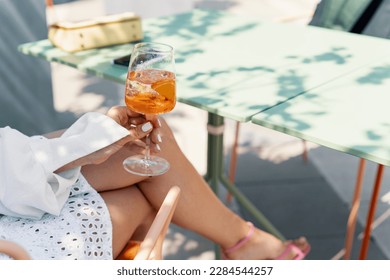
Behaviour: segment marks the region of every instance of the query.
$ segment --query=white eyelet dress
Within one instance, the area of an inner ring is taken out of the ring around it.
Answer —
[[[112,259],[112,226],[108,210],[102,198],[89,184],[82,175],[72,187],[69,198],[66,202],[59,216],[48,214],[44,214],[40,220],[18,218],[4,215],[0,217],[0,239],[10,240],[18,243],[25,248],[33,259],[44,260],[56,259],[67,260],[81,260],[85,259],[104,260],[108,260]],[[5,255],[0,254],[0,259],[8,259]]]
[[[61,172],[57,172],[59,168],[105,147],[129,135],[129,131],[116,123],[113,119],[98,113],[87,113],[80,118],[58,138],[48,139],[44,137],[29,137],[9,127],[0,128],[0,239],[10,240],[20,244],[28,251],[33,259],[112,259],[112,225],[108,210],[102,198],[90,185],[82,175],[78,167]]]

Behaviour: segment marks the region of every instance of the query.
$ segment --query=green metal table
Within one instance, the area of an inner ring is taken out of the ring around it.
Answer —
[[[384,166],[390,166],[390,112],[389,108],[390,100],[390,56],[386,56],[382,61],[368,65],[349,74],[303,94],[256,115],[252,118],[252,122],[294,136],[361,158],[359,170],[364,169],[364,160],[368,160],[378,164],[378,168],[366,222],[365,231],[359,258],[364,259],[367,253],[371,229],[380,187]],[[360,197],[361,183],[362,178],[358,178],[349,221],[351,226],[350,230],[354,231],[355,218],[359,206],[358,201]],[[347,233],[346,247],[350,247],[354,232]]]
[[[195,10],[189,13],[144,20],[142,24],[146,41],[157,41],[173,45],[175,49],[178,95],[178,101],[207,111],[209,115],[208,120],[208,153],[206,178],[215,192],[221,183],[235,196],[239,203],[251,213],[266,230],[283,239],[283,236],[226,177],[223,170],[223,131],[224,119],[228,118],[241,122],[249,122],[254,115],[277,105],[346,74],[373,61],[378,60],[388,53],[388,44],[385,40],[377,38],[362,38],[361,36],[314,27],[265,22],[255,18],[238,16],[222,12],[206,10]],[[127,68],[111,64],[112,59],[131,52],[132,44],[121,45],[69,54],[53,47],[48,40],[22,44],[18,49],[25,54],[40,57],[52,62],[62,63],[78,69],[83,72],[124,84]],[[367,47],[372,51],[367,56]]]

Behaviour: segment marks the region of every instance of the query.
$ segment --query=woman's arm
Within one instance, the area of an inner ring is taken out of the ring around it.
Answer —
[[[162,139],[158,137],[160,125],[159,119],[155,118],[147,122],[143,115],[131,111],[125,107],[113,107],[107,112],[107,116],[109,117],[122,127],[128,129],[128,135],[110,145],[85,156],[68,163],[55,171],[57,173],[77,167],[80,167],[89,164],[99,164],[105,161],[112,155],[121,149],[125,145],[129,143],[135,143],[142,146],[140,143],[140,139],[144,138],[147,134],[151,133],[151,138],[153,143],[156,144]],[[63,131],[56,131],[49,136],[54,136],[63,135]]]
[[[0,128],[0,214],[39,219],[44,213],[59,214],[69,195],[70,187],[77,179],[80,173],[80,166],[87,164],[100,163],[116,152],[127,143],[143,138],[146,134],[151,132],[153,127],[137,114],[130,112],[124,107],[117,108],[107,116],[96,113],[85,114],[68,129],[62,133],[52,134],[60,137],[48,139],[44,137],[28,137],[17,131],[10,128]]]

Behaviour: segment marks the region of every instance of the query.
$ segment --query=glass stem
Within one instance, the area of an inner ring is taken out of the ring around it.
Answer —
[[[145,151],[145,155],[144,159],[147,161],[151,160],[150,159],[150,140],[151,142],[150,138],[149,133],[146,137],[145,141],[146,143]]]
[[[151,142],[150,138],[150,134],[149,133],[146,137],[145,141],[146,145],[145,150],[145,154],[144,159],[147,161],[151,160],[150,159],[150,142]],[[145,114],[145,119],[148,121],[152,121],[154,117],[154,115],[151,115],[147,114],[146,116]]]

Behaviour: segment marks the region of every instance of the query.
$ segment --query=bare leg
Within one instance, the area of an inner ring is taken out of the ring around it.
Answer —
[[[115,259],[126,245],[130,239],[136,233],[144,230],[144,227],[148,227],[155,214],[155,211],[137,187],[137,186],[102,192],[100,193],[108,207],[110,214],[113,227],[113,256]]]
[[[135,176],[126,172],[122,166],[123,159],[132,154],[131,150],[125,149],[112,156],[109,160],[98,166],[87,166],[82,169],[88,173],[87,179],[99,191],[124,187],[137,183],[141,191],[154,208],[157,209],[171,186],[177,185],[182,189],[180,200],[173,218],[174,223],[185,228],[196,232],[217,243],[223,248],[228,248],[234,245],[248,233],[249,228],[247,223],[240,217],[228,209],[214,194],[207,184],[180,150],[168,126],[163,121],[162,133],[164,142],[160,144],[161,150],[160,155],[170,161],[171,167],[168,172],[160,176],[147,178]],[[256,228],[254,236],[241,249],[228,255],[236,259],[271,259],[276,257],[284,250],[285,246],[280,240]],[[303,249],[307,245],[306,241],[301,241],[296,244]]]

